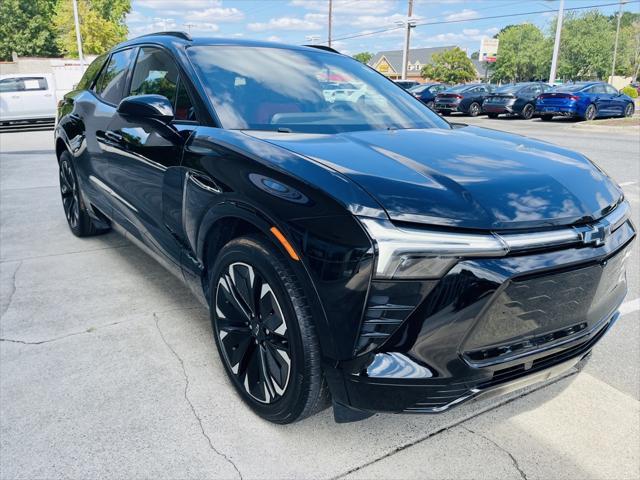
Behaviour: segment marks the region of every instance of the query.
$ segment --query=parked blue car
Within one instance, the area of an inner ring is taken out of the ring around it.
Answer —
[[[424,103],[428,107],[433,109],[436,95],[447,88],[449,87],[445,84],[439,83],[425,83],[413,87],[409,89],[409,92]]]
[[[550,121],[554,116],[577,117],[586,120],[592,120],[598,117],[619,116],[632,116],[634,112],[634,102],[632,98],[619,92],[610,84],[603,82],[580,82],[557,87],[554,91],[539,95],[536,100],[536,112],[543,121]]]

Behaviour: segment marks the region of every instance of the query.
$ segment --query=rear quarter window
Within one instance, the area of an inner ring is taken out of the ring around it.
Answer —
[[[86,90],[90,88],[94,80],[100,71],[104,64],[107,58],[107,54],[103,54],[95,59],[89,66],[86,70],[76,88],[78,90]]]

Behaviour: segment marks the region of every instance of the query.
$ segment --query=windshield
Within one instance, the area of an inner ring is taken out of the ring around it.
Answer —
[[[576,92],[581,90],[591,85],[587,84],[569,84],[567,85],[563,85],[556,87],[555,91],[558,92]]]
[[[516,84],[514,85],[509,85],[503,86],[495,90],[495,93],[502,94],[504,94],[515,93],[527,85],[520,84]]]
[[[460,84],[462,85],[457,85],[449,88],[444,91],[447,92],[461,92],[467,90],[467,89],[472,87],[474,85],[470,85]]]
[[[409,89],[409,92],[414,93],[421,93],[430,87],[432,85],[418,85]]]
[[[226,46],[195,46],[188,49],[189,55],[223,128],[232,129],[267,130],[313,133],[335,133],[345,131],[422,128],[450,128],[448,124],[420,102],[370,68],[349,57],[325,52],[264,47]],[[339,94],[335,91],[347,85],[351,88]]]

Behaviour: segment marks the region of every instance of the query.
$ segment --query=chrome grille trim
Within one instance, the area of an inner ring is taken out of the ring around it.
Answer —
[[[557,230],[530,233],[516,234],[494,234],[498,237],[507,245],[509,252],[514,252],[539,248],[560,246],[575,243],[583,243],[588,244],[589,235],[594,231],[602,230],[607,237],[626,222],[630,210],[628,202],[624,201],[609,214],[598,221],[588,225]]]

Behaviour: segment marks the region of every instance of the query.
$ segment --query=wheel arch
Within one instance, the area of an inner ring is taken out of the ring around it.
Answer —
[[[215,206],[203,217],[197,238],[196,254],[203,266],[201,278],[202,287],[207,299],[209,297],[210,267],[214,263],[218,253],[224,245],[235,238],[250,234],[258,234],[264,237],[274,245],[288,261],[289,265],[302,285],[308,298],[320,344],[322,354],[334,359],[336,355],[336,347],[329,328],[329,323],[319,295],[303,256],[301,254],[298,260],[294,260],[283,245],[270,230],[275,227],[287,239],[291,238],[288,227],[280,222],[275,221],[265,213],[247,205],[228,202]]]

